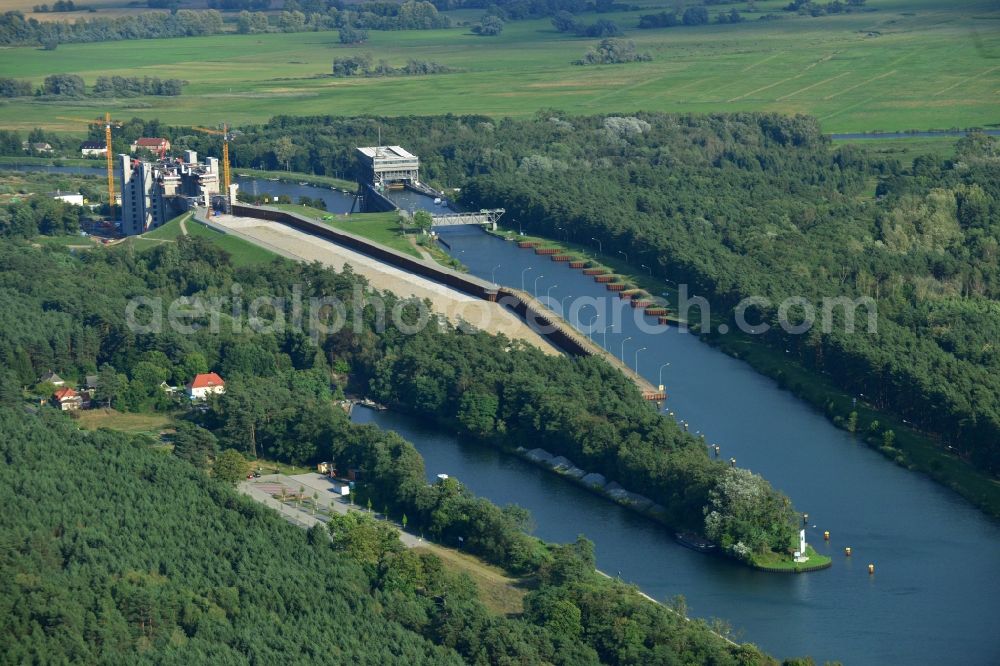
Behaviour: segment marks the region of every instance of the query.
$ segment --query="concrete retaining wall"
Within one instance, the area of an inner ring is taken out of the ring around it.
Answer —
[[[453,271],[442,266],[415,258],[350,233],[332,227],[322,222],[310,219],[291,212],[265,207],[238,204],[233,207],[233,215],[257,218],[281,223],[306,233],[317,236],[372,257],[378,260],[440,283],[472,296],[486,300],[495,300],[497,289],[491,284],[473,276]]]
[[[568,328],[564,323],[535,302],[531,296],[507,287],[500,287],[471,275],[457,272],[434,263],[421,260],[315,220],[290,212],[264,206],[238,204],[233,207],[233,215],[262,219],[282,223],[305,233],[311,234],[367,255],[388,264],[440,283],[477,298],[497,302],[515,313],[559,349],[572,356],[601,356],[635,383],[648,400],[663,400],[665,395],[657,391],[649,382],[622,363],[614,356]]]
[[[397,210],[398,206],[383,194],[379,192],[370,184],[364,185],[364,193],[362,205],[363,212],[385,212]]]

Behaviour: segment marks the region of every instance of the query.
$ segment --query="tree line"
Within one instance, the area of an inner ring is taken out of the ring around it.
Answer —
[[[361,53],[351,56],[334,58],[332,64],[332,76],[338,78],[362,77],[403,76],[416,76],[454,72],[453,68],[436,62],[410,59],[404,66],[394,67],[382,58],[375,63],[371,53]]]
[[[32,10],[37,13],[58,12],[64,12],[83,11],[89,9],[84,6],[78,6],[71,0],[56,0],[51,6],[45,3],[37,5],[34,5]]]
[[[35,196],[11,203],[0,210],[0,237],[31,239],[39,235],[58,235],[73,234],[79,231],[81,223],[86,217],[84,208],[45,196]]]
[[[25,135],[15,130],[0,130],[0,156],[23,156],[26,152],[31,153],[33,144],[47,143],[51,145],[54,154],[77,155],[80,143],[77,138],[58,132],[47,131],[37,127]],[[132,142],[142,136],[180,136],[156,120],[145,120],[138,117],[123,122],[113,132],[112,152],[116,154],[128,153]],[[97,141],[103,145],[105,141],[104,124],[102,119],[96,119],[88,128],[88,140]]]
[[[0,15],[0,45],[45,45],[50,49],[61,43],[113,41],[131,39],[149,39],[211,35],[225,32],[222,16],[216,9],[202,10],[179,9],[169,13],[153,12],[108,18],[78,19],[74,21],[42,21],[24,16],[20,11],[9,11]],[[321,31],[349,29],[364,30],[413,30],[446,28],[451,26],[450,18],[440,14],[432,3],[420,0],[408,0],[402,3],[373,2],[347,6],[336,3],[301,3],[291,0],[285,3],[284,10],[275,15],[253,10],[250,4],[237,17],[236,31],[242,33]]]
[[[604,39],[596,46],[588,50],[582,59],[575,61],[574,64],[580,65],[613,64],[648,61],[652,60],[652,56],[647,53],[637,52],[634,42],[618,39]]]
[[[432,0],[434,5],[440,10],[467,9],[482,9],[504,20],[520,20],[554,16],[562,11],[572,14],[579,14],[585,12],[605,13],[638,10],[637,6],[620,3],[610,0],[513,0]]]
[[[147,39],[212,35],[223,31],[222,15],[216,10],[195,11],[191,10],[179,10],[175,13],[151,12],[107,18],[79,19],[74,22],[62,21],[42,21],[32,18],[26,19],[20,11],[9,11],[0,15],[0,44],[13,46],[26,45],[114,41],[129,39]]]
[[[181,95],[183,86],[187,82],[174,78],[162,80],[158,77],[148,77],[98,76],[89,93],[84,79],[76,74],[53,74],[45,77],[40,87],[35,88],[30,81],[4,77],[0,79],[0,97],[10,98],[27,96],[98,97],[133,97],[143,95],[153,95],[176,96]]]
[[[367,35],[361,36],[368,30],[414,30],[447,28],[451,26],[450,18],[440,14],[431,3],[419,0],[408,0],[403,3],[365,3],[347,6],[334,4],[285,2],[283,11],[276,14],[244,9],[239,15],[237,21],[237,32],[244,34],[337,30],[344,34],[355,35],[356,39],[346,41],[342,38],[342,43],[355,43],[365,41]]]

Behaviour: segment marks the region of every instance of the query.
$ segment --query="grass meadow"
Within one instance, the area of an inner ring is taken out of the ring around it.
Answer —
[[[1000,14],[992,0],[868,0],[865,12],[814,18],[780,11],[786,0],[761,0],[743,24],[636,30],[638,16],[661,8],[600,16],[616,21],[640,50],[653,54],[653,62],[583,67],[570,64],[598,41],[557,33],[547,20],[509,22],[499,38],[477,37],[466,26],[434,31],[370,32],[370,42],[361,46],[340,46],[336,32],[248,35],[61,45],[54,52],[31,48],[0,49],[0,73],[39,82],[50,73],[77,73],[91,85],[98,75],[180,77],[190,82],[181,97],[62,100],[19,99],[0,102],[0,126],[24,130],[36,127],[83,133],[80,124],[59,117],[87,118],[109,110],[117,117],[157,118],[171,124],[214,126],[223,120],[235,125],[264,121],[276,114],[391,115],[465,113],[520,116],[551,108],[577,114],[646,111],[689,112],[773,111],[816,115],[827,132],[921,129],[996,125],[1000,119]],[[360,51],[399,66],[408,59],[430,60],[462,70],[454,73],[419,77],[340,79],[326,77],[332,59]],[[711,7],[711,13],[745,7],[743,2]],[[478,12],[454,12],[458,20],[475,20]],[[776,20],[756,20],[767,12],[781,16]],[[594,22],[598,15],[583,15],[583,22]]]
[[[141,251],[150,249],[166,242],[175,242],[182,233],[181,221],[184,221],[184,227],[189,235],[205,238],[230,254],[233,265],[237,267],[250,266],[270,263],[277,255],[266,249],[234,236],[224,234],[208,227],[194,220],[189,213],[185,213],[142,235],[128,238],[123,242],[132,244],[135,249]]]

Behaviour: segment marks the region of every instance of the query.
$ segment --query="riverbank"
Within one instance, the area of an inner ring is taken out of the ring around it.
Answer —
[[[564,456],[553,454],[539,447],[528,449],[505,435],[486,439],[466,433],[463,443],[470,442],[475,446],[517,457],[541,469],[554,474],[573,484],[603,499],[614,503],[666,529],[671,535],[682,527],[671,521],[666,508],[641,494],[630,491],[614,480],[608,479],[602,474],[585,470]],[[722,559],[767,572],[802,573],[830,568],[832,559],[809,550],[810,559],[803,563],[794,563],[787,554],[774,552],[756,556],[753,560],[747,561],[732,557],[718,549],[709,554],[723,555]],[[389,409],[444,431],[453,431],[456,424],[419,413],[408,411],[400,404],[391,404]]]
[[[807,559],[803,562],[797,562],[786,556],[770,553],[762,555],[754,554],[750,561],[751,566],[762,571],[774,573],[805,573],[818,571],[832,567],[832,558],[817,553],[812,546],[807,545],[806,550]]]
[[[799,364],[781,349],[772,348],[761,338],[736,331],[727,317],[712,316],[710,332],[702,332],[696,323],[689,330],[700,335],[701,340],[748,364],[757,372],[771,378],[821,412],[838,428],[849,431],[850,413],[857,412],[857,418],[853,434],[900,466],[922,473],[954,491],[992,518],[1000,518],[1000,481],[953,454],[928,434],[918,431],[900,418],[864,402],[862,397],[851,395],[833,384],[828,378]],[[567,240],[557,240],[540,236],[521,236],[511,228],[494,235],[500,238],[522,238],[543,243],[545,247],[559,247],[608,267],[617,277],[661,298],[677,317],[677,286],[654,276],[651,269],[642,266],[640,273],[624,260],[595,252],[593,247]],[[893,446],[884,446],[882,438],[887,429],[894,433]],[[721,323],[732,329],[723,336],[717,332]],[[877,431],[872,431],[872,424],[877,424]]]
[[[770,347],[757,338],[738,332],[723,336],[716,333],[701,336],[702,340],[731,356],[745,362],[756,371],[776,381],[779,385],[827,416],[831,423],[848,432],[851,412],[858,414],[852,435],[903,468],[924,474],[955,492],[992,518],[1000,520],[1000,482],[944,448],[929,436],[913,428],[899,418],[880,410],[835,386],[826,376],[812,371],[797,363],[781,350]],[[887,430],[894,433],[893,446],[884,446],[882,437]],[[870,426],[878,423],[879,431],[873,433]]]
[[[536,243],[545,248],[559,248],[559,254],[571,256],[569,260],[571,267],[573,260],[586,262],[588,267],[581,267],[582,271],[598,270],[604,275],[611,275],[611,283],[623,285],[620,290],[612,293],[624,293],[631,298],[638,296],[652,301],[651,305],[664,307],[668,309],[661,322],[671,325],[682,326],[687,324],[686,320],[680,316],[677,310],[677,292],[665,282],[654,278],[650,268],[648,273],[635,273],[632,266],[616,258],[595,251],[589,246],[568,240],[554,240],[546,237],[529,235],[505,228],[495,231],[484,230],[489,234],[506,241],[521,243]]]
[[[103,158],[99,159],[55,157],[17,156],[0,156],[0,164],[6,165],[45,166],[62,166],[87,167],[95,169],[95,175],[99,175],[101,169],[106,170],[106,163]]]
[[[353,181],[330,176],[310,174],[290,171],[276,171],[239,168],[234,166],[230,168],[236,177],[246,177],[276,180],[287,182],[301,183],[331,187],[335,189],[352,193],[357,189],[357,183]]]
[[[577,467],[569,460],[561,456],[554,456],[540,448],[528,450],[521,446],[513,447],[509,444],[501,447],[503,451],[514,454],[535,465],[552,472],[599,496],[612,501],[648,519],[668,528],[675,528],[668,519],[664,508],[642,495],[628,491],[615,481],[609,481],[600,474],[587,472]],[[807,561],[797,562],[786,554],[771,552],[763,554],[755,554],[745,563],[761,571],[775,573],[805,573],[823,570],[832,566],[832,559],[816,552],[812,547],[807,545]],[[714,551],[729,559],[735,559],[719,551]]]

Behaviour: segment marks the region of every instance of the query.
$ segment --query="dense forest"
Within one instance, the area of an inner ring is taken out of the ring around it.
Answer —
[[[380,664],[515,663],[590,664],[774,664],[750,645],[736,647],[711,634],[702,622],[687,622],[668,609],[645,602],[628,587],[598,578],[593,571],[593,554],[587,541],[551,548],[538,572],[538,587],[525,598],[525,613],[512,619],[494,614],[483,605],[470,578],[449,572],[434,555],[404,550],[392,528],[362,513],[333,518],[327,526],[303,531],[179,458],[156,451],[144,437],[106,431],[85,433],[64,416],[47,409],[36,415],[2,406],[0,410],[0,490],[5,508],[0,523],[5,539],[0,555],[0,641],[5,645],[0,663],[256,663],[287,662]]]
[[[373,427],[352,425],[332,400],[349,384],[386,386],[387,358],[406,357],[406,367],[435,373],[434,362],[458,344],[466,351],[465,369],[486,379],[488,366],[499,361],[529,368],[534,353],[515,345],[498,360],[494,339],[433,328],[413,342],[392,326],[378,334],[376,308],[357,309],[358,323],[314,343],[297,331],[254,333],[227,319],[220,331],[135,333],[125,323],[125,303],[130,296],[207,298],[240,291],[246,299],[265,294],[288,296],[297,288],[350,301],[363,283],[357,276],[278,260],[264,267],[234,269],[225,253],[202,239],[187,238],[141,253],[127,248],[72,254],[9,240],[0,246],[0,292],[7,306],[0,317],[0,404],[0,424],[8,545],[0,554],[5,645],[11,661],[125,659],[155,661],[169,649],[189,660],[270,660],[272,655],[316,661],[471,663],[637,664],[772,663],[751,646],[735,646],[714,636],[703,622],[687,622],[666,607],[650,605],[626,587],[595,575],[590,542],[548,547],[523,532],[531,518],[520,507],[495,507],[453,480],[429,486],[421,457],[407,441]],[[331,521],[329,530],[303,533],[225,487],[219,465],[231,452],[295,462],[327,460],[362,470],[357,499],[387,511],[445,544],[463,537],[466,550],[539,582],[525,600],[525,614],[513,619],[486,612],[468,581],[445,573],[436,559],[404,551],[387,526],[357,516]],[[86,373],[98,373],[97,402],[122,410],[166,410],[179,415],[172,456],[152,447],[149,437],[77,430],[71,419],[48,407],[28,409],[21,392],[51,367],[73,382]],[[642,436],[670,450],[648,452],[666,465],[680,468],[689,457],[707,478],[713,474],[703,448],[657,417],[630,388],[618,398],[626,413],[615,425],[634,447]],[[205,410],[183,410],[160,386],[211,369],[226,376],[228,390]],[[490,417],[484,388],[476,387],[476,399],[457,415],[469,431],[483,434]],[[601,370],[561,358],[549,360],[551,378],[578,384]],[[435,386],[413,377],[423,396],[457,391],[455,375]],[[546,391],[549,377],[535,378],[534,389]],[[545,403],[554,409],[560,401],[554,393]],[[732,536],[751,526],[734,525]]]
[[[265,125],[250,127],[232,150],[239,165],[281,168],[273,150],[279,137],[292,137],[295,147],[282,155],[293,170],[348,176],[354,172],[353,146],[371,144],[378,132],[421,156],[422,176],[431,183],[463,187],[463,201],[472,208],[500,206],[526,230],[554,236],[562,226],[580,243],[599,236],[607,253],[626,252],[634,264],[654,266],[660,276],[712,301],[714,313],[730,312],[744,297],[765,296],[773,306],[749,308],[748,320],[771,325],[761,339],[849,391],[917,426],[983,469],[996,473],[1000,464],[1000,272],[1000,150],[997,139],[976,133],[959,142],[953,160],[921,155],[906,165],[849,146],[832,149],[813,118],[763,114],[667,115],[570,117],[553,110],[525,120],[466,117],[395,118],[279,117]],[[847,332],[842,309],[836,309],[830,332],[814,327],[805,335],[787,334],[777,323],[777,304],[789,297],[803,297],[821,313],[823,297],[872,298],[877,303],[877,332],[868,332],[865,309],[860,307],[854,332]],[[197,138],[202,150],[214,149],[208,138]]]

